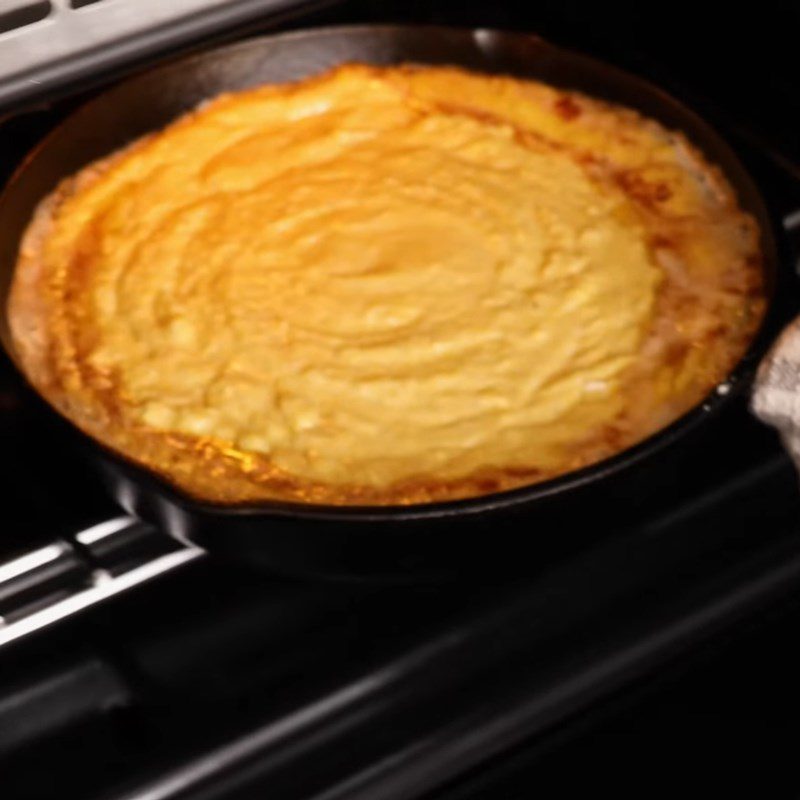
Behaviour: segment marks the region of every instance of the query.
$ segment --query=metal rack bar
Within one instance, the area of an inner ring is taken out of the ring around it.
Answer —
[[[157,533],[154,528],[130,517],[119,517],[99,524],[76,534],[74,540],[60,539],[0,565],[0,646],[10,643],[80,611],[199,558],[205,553],[200,548],[183,548]],[[153,546],[142,548],[141,542],[153,538]]]
[[[311,5],[321,5],[298,0],[124,0],[0,0],[0,113],[45,99],[107,73],[214,36],[258,20],[264,20]]]

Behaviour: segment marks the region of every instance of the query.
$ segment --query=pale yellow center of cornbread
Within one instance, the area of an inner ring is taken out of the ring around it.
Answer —
[[[48,252],[80,250],[78,236],[92,236],[90,283],[96,336],[86,361],[101,372],[114,374],[132,418],[151,428],[209,437],[241,451],[266,454],[274,465],[303,480],[380,487],[418,478],[455,479],[488,469],[527,468],[561,470],[572,446],[593,436],[622,411],[621,382],[639,349],[650,321],[660,273],[650,258],[645,232],[629,212],[620,189],[593,181],[568,152],[517,134],[512,126],[444,109],[434,112],[401,96],[397,87],[358,73],[286,92],[273,87],[222,100],[119,159],[102,177],[63,204]]]

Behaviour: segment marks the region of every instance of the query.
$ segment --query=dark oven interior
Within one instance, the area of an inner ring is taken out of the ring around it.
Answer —
[[[792,737],[800,706],[792,641],[800,619],[798,513],[800,509],[795,472],[772,433],[753,420],[741,399],[695,441],[651,494],[579,523],[601,529],[600,543],[562,553],[547,563],[532,562],[521,577],[405,587],[303,583],[225,566],[120,514],[77,447],[34,403],[5,359],[0,364],[0,484],[3,494],[0,546],[0,758],[4,797],[181,798],[433,798],[562,797],[602,788],[626,797],[675,795],[691,777],[696,792],[782,794],[794,779]],[[757,180],[787,240],[782,267],[794,276],[793,229],[800,224],[800,143],[789,121],[800,114],[793,43],[800,11],[774,4],[724,14],[679,4],[658,15],[643,4],[513,3],[375,2],[329,3],[280,20],[265,14],[212,38],[233,38],[277,27],[381,21],[420,22],[529,30],[650,77],[702,112],[726,137]],[[77,94],[10,116],[0,126],[0,171],[4,180],[29,148],[92,89],[76,82]],[[787,318],[800,305],[790,279],[784,300]]]

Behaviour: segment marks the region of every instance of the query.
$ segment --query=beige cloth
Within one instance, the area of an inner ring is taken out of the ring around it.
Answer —
[[[751,407],[756,416],[766,423],[776,428],[796,464],[800,467],[800,317],[785,329],[762,362],[758,370],[751,401]]]

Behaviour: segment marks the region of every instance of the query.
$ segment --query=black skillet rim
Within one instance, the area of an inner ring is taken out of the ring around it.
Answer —
[[[552,43],[533,33],[510,30],[434,25],[386,24],[351,24],[296,29],[275,34],[262,35],[181,57],[142,71],[100,90],[56,125],[26,154],[0,192],[0,209],[10,187],[23,178],[27,167],[71,118],[126,83],[198,62],[211,55],[299,38],[356,34],[413,34],[417,32],[469,37],[480,46],[480,39],[500,38],[534,42],[554,53],[599,70],[657,100],[691,122],[713,144],[714,154],[708,159],[723,171],[736,187],[746,187],[751,213],[758,221],[768,308],[746,352],[724,380],[711,389],[701,402],[667,426],[634,445],[606,459],[545,481],[472,498],[403,505],[337,505],[268,500],[256,503],[216,504],[199,500],[170,483],[166,478],[83,432],[30,385],[17,360],[13,347],[4,341],[4,349],[27,385],[66,424],[140,485],[188,512],[214,517],[283,517],[358,523],[434,519],[478,514],[511,508],[554,497],[618,473],[663,450],[717,414],[750,386],[757,366],[778,328],[776,295],[781,276],[778,239],[770,210],[757,184],[727,141],[698,113],[653,82],[605,61]],[[704,150],[690,135],[692,143]],[[721,167],[720,156],[728,163]]]

